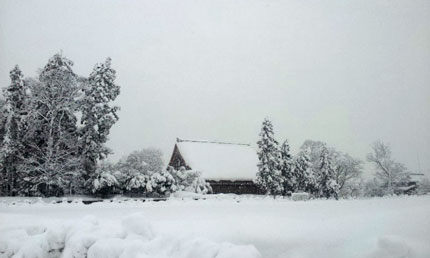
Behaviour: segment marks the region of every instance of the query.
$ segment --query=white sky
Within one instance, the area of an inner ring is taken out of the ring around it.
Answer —
[[[391,143],[394,157],[415,171],[419,169],[418,154],[422,170],[430,170],[430,1],[394,0],[327,1],[227,0],[88,1],[38,1],[0,0],[0,86],[9,85],[8,71],[18,63],[26,76],[34,76],[37,69],[43,67],[51,56],[60,50],[75,63],[74,71],[82,75],[88,75],[94,64],[111,56],[122,92],[117,102],[121,107],[120,120],[113,128],[109,145],[115,152],[114,160],[134,150],[152,146],[163,149],[167,160],[172,150],[176,137],[219,140],[256,143],[263,117],[272,119],[279,142],[288,137],[294,151],[307,139],[322,140],[363,160],[371,145],[376,138]]]

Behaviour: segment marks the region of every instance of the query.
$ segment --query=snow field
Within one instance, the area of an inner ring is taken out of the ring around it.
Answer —
[[[288,199],[265,197],[222,195],[208,195],[206,200],[194,200],[196,196],[177,195],[165,202],[150,202],[117,200],[113,202],[103,202],[86,205],[79,202],[54,204],[42,202],[32,204],[15,200],[15,204],[0,202],[0,257],[7,257],[14,251],[16,257],[30,250],[46,254],[47,249],[50,256],[24,256],[28,257],[57,257],[62,251],[62,257],[86,257],[81,255],[87,253],[89,257],[180,257],[224,257],[305,258],[374,258],[430,258],[430,196],[410,196],[354,200],[324,200],[292,201]]]

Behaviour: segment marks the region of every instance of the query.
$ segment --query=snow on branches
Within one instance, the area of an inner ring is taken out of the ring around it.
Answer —
[[[49,196],[77,192],[84,187],[83,183],[93,177],[98,160],[105,158],[109,151],[105,145],[111,127],[118,119],[116,112],[119,108],[108,105],[119,95],[119,87],[114,83],[115,77],[115,72],[111,67],[110,58],[104,63],[96,65],[89,78],[79,77],[72,71],[73,62],[60,54],[55,54],[40,72],[38,77],[25,79],[17,66],[10,73],[11,85],[3,91],[5,102],[1,110],[8,114],[1,118],[0,173],[2,181],[1,192],[10,195],[14,194],[23,195]],[[79,127],[79,121],[83,126]]]
[[[278,195],[282,193],[283,189],[284,177],[283,177],[280,169],[281,159],[278,143],[274,138],[273,126],[271,122],[266,118],[263,122],[260,134],[260,140],[257,142],[258,146],[258,151],[257,153],[259,161],[257,165],[258,169],[257,178],[256,176],[255,183],[267,194],[274,195]]]

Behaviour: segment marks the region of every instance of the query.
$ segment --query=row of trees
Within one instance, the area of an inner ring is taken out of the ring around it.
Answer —
[[[172,168],[163,169],[162,154],[159,150],[149,149],[134,152],[116,164],[102,162],[112,151],[105,146],[111,128],[118,119],[118,107],[111,104],[120,93],[120,87],[115,83],[116,73],[111,67],[111,61],[109,57],[104,63],[96,64],[93,70],[88,77],[79,76],[72,71],[73,62],[57,53],[40,72],[38,78],[25,78],[17,65],[10,73],[11,83],[3,92],[4,100],[0,100],[0,195],[51,196],[59,196],[65,194],[93,194],[97,195],[124,194],[165,195],[180,190],[202,193],[210,192],[211,188],[201,177],[199,172],[194,171],[176,170]]]
[[[375,167],[375,177],[366,181],[361,177],[364,162],[349,155],[333,148],[322,142],[309,140],[305,141],[295,157],[291,154],[289,144],[286,139],[280,146],[274,136],[273,125],[269,120],[265,119],[262,125],[258,147],[258,156],[259,160],[257,177],[255,181],[265,194],[278,195],[287,195],[294,192],[306,192],[311,194],[315,197],[338,198],[338,196],[380,196],[388,194],[417,193],[425,193],[430,192],[430,184],[424,179],[416,185],[412,184],[406,166],[392,159],[389,145],[379,141],[375,142],[372,146],[372,152],[367,155],[367,161]]]
[[[263,122],[260,135],[260,139],[257,143],[258,147],[258,172],[255,182],[265,193],[273,195],[286,195],[296,192],[307,192],[316,197],[337,198],[341,189],[344,188],[346,183],[351,180],[358,177],[362,172],[362,162],[348,155],[329,148],[325,143],[307,140],[303,145],[295,158],[291,153],[288,141],[286,139],[280,146],[274,136],[273,125],[267,118]]]
[[[93,70],[88,77],[79,76],[72,71],[73,62],[60,54],[55,54],[40,71],[37,78],[25,78],[17,65],[10,73],[11,84],[3,90],[4,100],[1,104],[0,129],[0,195],[14,195],[45,196],[60,195],[66,192],[83,191],[88,188],[89,184],[96,175],[97,165],[98,160],[104,159],[111,152],[105,145],[111,128],[118,119],[117,112],[119,108],[110,104],[116,99],[120,92],[120,88],[115,82],[116,72],[111,67],[111,61],[109,57],[104,63],[96,64]]]

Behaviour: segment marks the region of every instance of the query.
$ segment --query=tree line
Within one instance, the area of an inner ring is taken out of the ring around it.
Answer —
[[[316,198],[327,198],[371,196],[380,196],[394,194],[423,194],[430,193],[430,181],[425,178],[416,185],[410,183],[410,174],[405,166],[392,158],[390,146],[378,140],[371,145],[372,152],[367,155],[367,161],[374,166],[375,172],[374,177],[366,180],[362,177],[364,166],[364,161],[354,158],[347,153],[341,152],[321,141],[306,140],[295,157],[291,154],[289,142],[286,140],[280,145],[275,138],[272,122],[266,118],[262,124],[258,146],[258,171],[255,182],[264,193],[272,195],[288,195],[299,192],[306,192]]]
[[[96,64],[88,77],[76,75],[72,70],[73,62],[60,54],[55,54],[35,78],[25,78],[19,67],[15,66],[10,72],[11,84],[3,90],[4,100],[0,99],[0,195],[13,196],[60,196],[66,194],[86,194],[103,196],[115,194],[164,195],[181,190],[203,193],[210,192],[211,188],[201,177],[200,172],[181,169],[163,168],[162,153],[155,149],[146,149],[134,152],[115,164],[104,161],[112,152],[106,145],[111,127],[118,121],[118,107],[112,104],[120,93],[120,87],[115,83],[116,72],[111,66],[111,59],[107,58],[105,62]]]
[[[161,160],[161,151],[146,149],[132,153],[124,159],[114,164],[103,162],[112,151],[106,145],[111,128],[118,120],[118,107],[112,104],[120,93],[120,87],[115,82],[116,72],[111,66],[111,59],[107,58],[104,62],[96,64],[87,77],[78,75],[72,71],[73,62],[60,54],[55,54],[38,73],[37,77],[25,78],[19,67],[15,66],[10,72],[11,84],[3,90],[4,99],[0,99],[0,195],[51,196],[58,196],[66,194],[92,194],[103,195],[119,193],[128,194],[164,195],[179,190],[188,190],[204,193],[211,191],[210,187],[197,171],[176,170],[172,168],[164,169]],[[280,146],[275,138],[272,123],[265,118],[262,125],[257,155],[259,160],[257,176],[255,182],[265,193],[275,195],[288,195],[295,192],[307,192],[316,197],[336,198],[340,196],[379,195],[401,193],[402,189],[408,189],[408,173],[404,165],[392,159],[389,145],[379,141],[372,144],[372,152],[368,154],[367,161],[374,165],[376,173],[372,180],[364,181],[361,177],[364,162],[329,146],[324,142],[308,140],[304,142],[296,156],[292,156],[287,139]],[[418,191],[430,193],[430,183],[425,179]]]
[[[88,183],[96,176],[97,164],[98,160],[105,159],[111,150],[105,146],[111,128],[118,119],[117,112],[119,108],[111,104],[120,93],[120,87],[115,83],[116,73],[112,67],[110,57],[104,62],[95,65],[93,70],[88,77],[79,76],[72,71],[73,62],[61,54],[57,54],[52,57],[35,78],[25,78],[19,67],[15,66],[10,72],[11,84],[3,90],[4,100],[1,104],[0,131],[0,194],[6,195],[48,196],[61,195],[67,192],[82,192],[88,188]]]

